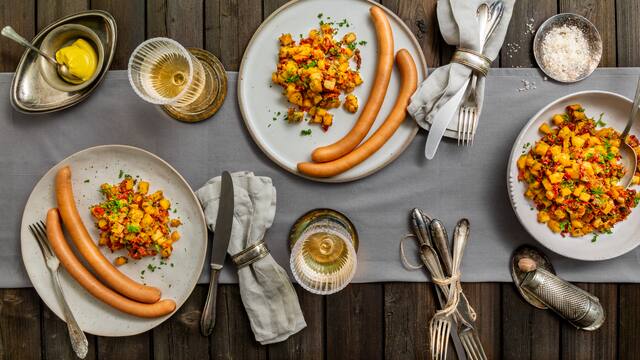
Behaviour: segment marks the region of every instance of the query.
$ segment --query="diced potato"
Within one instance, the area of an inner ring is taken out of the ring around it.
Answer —
[[[545,155],[548,149],[549,149],[549,145],[546,143],[542,141],[541,141],[537,143],[534,149],[534,153],[541,156]]]
[[[127,263],[128,263],[128,261],[127,257],[123,256],[118,256],[118,257],[114,259],[114,265],[119,266],[123,265]]]
[[[585,192],[583,192],[579,195],[579,199],[584,202],[588,202],[591,198],[591,195]]]
[[[564,175],[563,173],[554,173],[549,176],[549,180],[551,183],[552,184],[557,184],[563,181]]]
[[[149,182],[145,181],[140,181],[138,184],[138,192],[140,192],[142,194],[147,194],[149,189]]]
[[[160,207],[165,210],[169,209],[171,204],[170,205],[170,201],[166,199],[163,199],[159,201],[159,203]]]
[[[540,211],[537,216],[538,222],[543,223],[547,223],[550,219],[550,218],[549,214],[545,211]]]
[[[551,129],[549,125],[547,123],[543,123],[539,128],[539,131],[545,134],[549,134],[551,133]]]

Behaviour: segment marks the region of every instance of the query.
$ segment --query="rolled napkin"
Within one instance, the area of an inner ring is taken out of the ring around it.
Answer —
[[[476,16],[477,10],[482,3],[490,4],[495,0],[439,0],[437,4],[437,16],[441,33],[446,42],[457,47],[480,52],[491,61],[496,58],[502,45],[510,20],[515,0],[502,0],[504,4],[504,11],[503,16],[490,38],[485,42],[484,50],[480,49],[479,26]],[[428,130],[434,116],[438,111],[471,77],[473,71],[467,66],[453,62],[447,65],[439,67],[422,83],[412,97],[407,110],[420,127]],[[479,114],[481,110],[484,92],[485,77],[479,76],[476,88],[476,94],[479,105]]]
[[[250,172],[237,172],[232,174],[234,189],[234,216],[228,252],[238,266],[239,287],[242,301],[249,318],[251,327],[257,341],[264,345],[283,341],[306,326],[297,295],[285,270],[278,265],[262,243],[266,230],[272,225],[276,207],[276,190],[270,178],[256,176]],[[221,177],[214,177],[195,193],[204,209],[206,221],[210,230],[215,232],[221,185]],[[250,260],[245,266],[240,265],[243,256],[253,252],[258,256],[251,257],[257,261],[253,262],[245,256],[243,260]],[[249,252],[244,252],[238,257],[234,256],[249,248]]]

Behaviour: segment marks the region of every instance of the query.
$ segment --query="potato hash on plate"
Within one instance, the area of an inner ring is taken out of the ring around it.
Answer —
[[[336,30],[328,23],[322,23],[319,29],[312,29],[306,38],[302,38],[297,42],[293,39],[291,34],[284,34],[280,36],[279,60],[277,65],[277,69],[272,75],[272,81],[284,88],[283,93],[293,106],[288,109],[287,120],[292,123],[303,121],[306,112],[309,116],[309,122],[319,124],[325,131],[333,124],[333,115],[327,110],[341,106],[340,94],[345,92],[344,109],[354,114],[359,106],[357,97],[350,93],[363,82],[359,72],[361,57],[357,45],[365,42],[357,42],[356,34],[352,32],[346,33],[340,41],[335,38]],[[350,60],[354,60],[356,67],[355,71],[351,66]]]
[[[546,224],[554,232],[577,237],[595,232],[594,241],[599,233],[610,233],[613,226],[627,217],[638,202],[636,191],[617,184],[626,171],[620,162],[620,150],[621,142],[620,133],[611,128],[597,127],[607,125],[601,119],[597,121],[587,117],[581,105],[575,104],[566,107],[564,114],[557,114],[552,117],[553,126],[544,122],[539,129],[543,137],[531,147],[527,143],[525,151],[518,159],[519,180],[527,184],[525,196],[533,201],[538,211],[538,222]],[[637,138],[633,135],[628,138],[628,143],[638,151],[640,146]],[[633,177],[632,184],[637,185],[640,181],[640,177],[637,172]]]
[[[171,204],[160,189],[149,195],[149,182],[135,180],[127,174],[119,184],[102,184],[99,191],[103,194],[105,200],[97,205],[93,205],[90,210],[96,221],[96,225],[100,231],[99,245],[108,247],[112,252],[125,248],[132,259],[140,259],[146,256],[154,256],[158,254],[163,258],[168,258],[172,252],[172,244],[180,239],[180,233],[175,228],[181,225],[180,219],[170,219]],[[117,266],[127,262],[127,257],[120,257],[115,260]]]

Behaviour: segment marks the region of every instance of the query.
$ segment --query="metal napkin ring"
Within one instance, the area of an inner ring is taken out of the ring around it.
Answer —
[[[455,62],[466,66],[470,68],[479,75],[486,76],[491,65],[491,60],[483,54],[473,50],[462,48],[458,48],[454,53],[452,57],[451,62]]]
[[[232,260],[238,269],[249,265],[263,258],[269,254],[269,250],[265,242],[263,240],[258,242],[251,245],[240,252],[232,256]]]

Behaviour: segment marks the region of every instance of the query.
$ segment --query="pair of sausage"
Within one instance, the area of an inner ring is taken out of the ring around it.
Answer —
[[[64,267],[75,280],[96,298],[119,310],[132,315],[149,318],[166,315],[174,311],[176,307],[175,301],[168,299],[160,300],[161,293],[159,289],[147,286],[134,281],[114,267],[100,251],[88,232],[81,219],[76,206],[71,181],[71,169],[67,166],[58,171],[55,181],[55,193],[59,209],[50,209],[47,214],[46,224],[48,238],[56,255]],[[108,288],[86,269],[70,248],[63,234],[60,217],[64,223],[77,249],[101,279],[108,283]]]
[[[308,176],[324,178],[334,176],[344,172],[361,163],[381,148],[391,137],[401,124],[405,117],[405,112],[411,96],[417,87],[417,72],[414,60],[406,49],[401,49],[396,55],[396,62],[401,73],[402,81],[399,95],[391,112],[378,130],[366,141],[362,145],[358,146],[370,130],[384,101],[391,75],[394,61],[393,53],[394,49],[393,33],[389,22],[383,10],[374,6],[370,11],[375,28],[378,45],[378,62],[375,77],[370,95],[360,116],[351,131],[337,142],[333,144],[315,149],[312,154],[312,162],[299,163],[297,167],[300,172]]]

